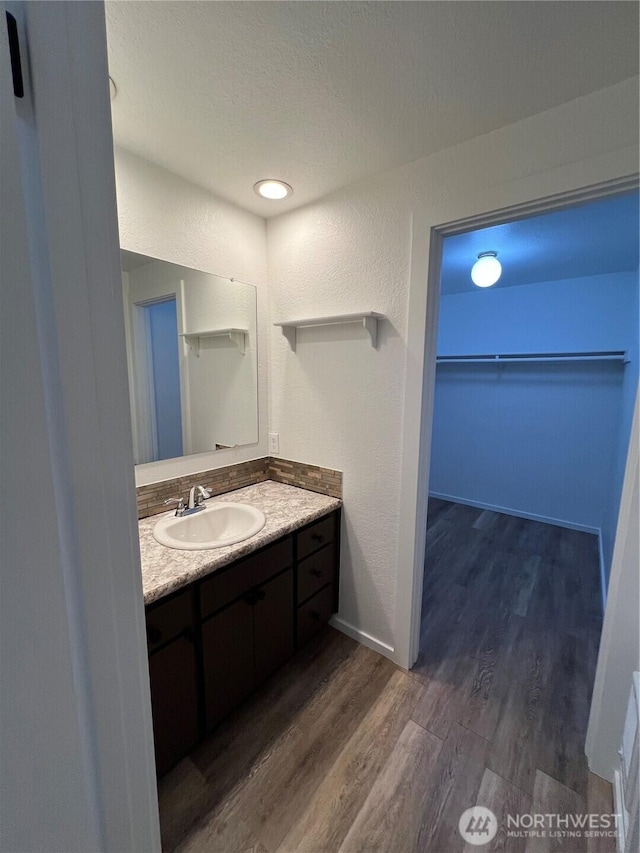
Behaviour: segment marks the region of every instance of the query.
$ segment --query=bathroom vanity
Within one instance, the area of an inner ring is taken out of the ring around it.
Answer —
[[[200,739],[234,709],[320,629],[338,609],[341,501],[284,484],[267,481],[217,497],[216,501],[246,502],[263,510],[268,520],[260,533],[236,545],[205,551],[184,551],[163,547],[151,535],[158,516],[140,521],[141,547],[157,772],[160,776],[191,750]]]

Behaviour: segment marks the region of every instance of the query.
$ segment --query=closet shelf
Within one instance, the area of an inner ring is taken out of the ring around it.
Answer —
[[[280,327],[292,350],[296,352],[296,330],[302,327],[321,326],[361,322],[371,338],[371,344],[375,349],[377,345],[378,321],[384,319],[386,315],[376,312],[361,312],[355,313],[286,321],[274,323],[274,326]]]
[[[618,361],[624,363],[629,362],[628,353],[624,350],[576,352],[521,353],[486,354],[437,356],[436,363],[440,364],[447,363],[451,364],[458,363],[484,363],[493,364],[527,362],[566,362],[589,361]]]
[[[223,337],[229,337],[231,341],[235,344],[242,355],[245,355],[245,348],[246,336],[248,333],[248,329],[232,328],[225,329],[216,329],[185,333],[180,335],[192,349],[197,357],[200,351],[200,342],[202,338]]]

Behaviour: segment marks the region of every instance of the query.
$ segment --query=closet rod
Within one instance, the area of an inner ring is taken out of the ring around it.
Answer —
[[[627,352],[623,350],[615,351],[566,352],[552,353],[517,353],[495,354],[461,355],[438,356],[435,363],[478,363],[535,362],[594,361],[602,360],[628,362]]]

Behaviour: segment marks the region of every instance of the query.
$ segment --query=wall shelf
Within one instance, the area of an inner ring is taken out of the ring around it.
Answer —
[[[629,360],[626,350],[617,350],[604,351],[574,352],[524,353],[461,355],[437,356],[436,364],[484,363],[495,364],[529,362],[555,362],[600,361],[618,361],[626,364]]]
[[[281,327],[283,334],[289,343],[292,351],[296,351],[297,336],[296,332],[298,328],[307,327],[332,325],[350,323],[361,323],[369,334],[372,347],[377,348],[378,321],[384,319],[386,315],[375,312],[361,312],[355,313],[288,321],[274,323],[274,326]]]
[[[200,342],[202,338],[227,337],[234,343],[243,356],[245,352],[247,329],[230,328],[226,329],[204,330],[199,332],[185,333],[181,335],[194,352],[196,356],[199,356],[200,348]]]

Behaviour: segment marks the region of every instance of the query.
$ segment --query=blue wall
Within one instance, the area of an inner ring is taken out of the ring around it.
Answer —
[[[632,362],[623,367],[613,362],[585,362],[569,364],[463,365],[439,365],[437,371],[430,486],[431,493],[512,513],[602,532],[605,566],[610,563],[624,462],[629,439],[630,417],[638,381],[638,274],[623,273],[442,296],[438,346],[439,355],[614,349],[629,349]]]
[[[176,300],[172,299],[147,306],[150,340],[151,359],[153,372],[158,452],[158,460],[183,456],[178,337],[176,307]]]

